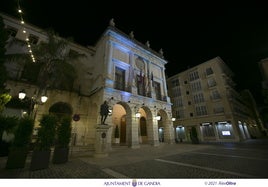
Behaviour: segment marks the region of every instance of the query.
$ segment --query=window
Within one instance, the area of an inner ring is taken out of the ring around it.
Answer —
[[[193,96],[194,102],[195,103],[200,103],[205,101],[204,98],[203,94],[202,93],[198,93],[200,94],[197,94]]]
[[[216,100],[221,98],[220,94],[219,94],[218,90],[214,90],[211,92],[211,96],[212,100]]]
[[[199,79],[199,75],[197,71],[193,71],[195,72],[190,72],[189,75],[190,81],[196,80]]]
[[[184,118],[184,110],[176,110],[175,113],[175,117],[178,119]]]
[[[179,83],[179,80],[177,79],[173,80],[172,81],[172,85],[173,87],[181,85]]]
[[[177,97],[181,96],[181,91],[179,87],[173,87],[172,89],[172,93],[173,97]]]
[[[147,95],[145,93],[145,84],[144,77],[141,72],[139,76],[137,73],[136,77],[137,87],[138,94],[143,96]]]
[[[116,67],[115,70],[115,89],[122,90],[124,91],[125,89],[125,70],[118,67]]]
[[[202,129],[204,137],[215,137],[215,134],[213,126],[210,124],[206,125],[202,125]]]
[[[19,30],[13,27],[8,26],[7,29],[7,33],[8,31],[9,36],[14,37],[16,37],[18,31]]]
[[[210,75],[213,74],[213,71],[211,67],[210,67],[206,69],[206,75]]]
[[[158,100],[162,100],[161,94],[161,90],[160,83],[154,81],[154,87],[157,101]]]
[[[201,83],[202,82],[198,81],[196,82],[192,82],[191,85],[191,89],[194,93],[195,92],[202,90]]]
[[[39,38],[37,36],[30,34],[28,38],[29,39],[29,43],[32,44],[36,45],[38,42]]]
[[[216,86],[216,81],[213,79],[208,79],[208,86],[211,87]]]
[[[196,106],[196,115],[198,116],[207,115],[207,111],[206,106]]]

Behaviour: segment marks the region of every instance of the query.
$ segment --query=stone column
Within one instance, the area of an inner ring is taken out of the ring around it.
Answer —
[[[96,126],[96,130],[95,145],[95,150],[94,157],[100,158],[109,156],[108,155],[109,147],[107,143],[108,133],[109,128],[111,128],[111,125],[100,125],[100,124]]]

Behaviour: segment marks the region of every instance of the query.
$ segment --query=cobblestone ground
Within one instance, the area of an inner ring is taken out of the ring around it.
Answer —
[[[213,144],[201,144],[197,145],[181,143],[182,144],[163,144],[158,147],[153,147],[148,145],[142,146],[138,149],[132,149],[127,147],[119,146],[113,148],[108,157],[102,158],[94,158],[91,153],[83,151],[71,153],[68,163],[57,165],[50,163],[49,168],[41,170],[33,171],[29,171],[30,160],[30,156],[28,156],[26,167],[22,169],[5,169],[7,157],[0,157],[0,179],[6,179],[21,178],[30,179],[34,178],[39,179],[67,179],[71,178],[82,179],[90,179],[137,178],[182,179],[187,178],[195,178],[199,179],[208,178],[223,178],[227,179],[252,178],[268,178],[268,139],[264,140],[256,140],[243,143]]]
[[[60,164],[56,165],[50,164],[49,168],[47,169],[32,171],[29,170],[29,162],[24,169],[8,169],[10,170],[2,169],[0,171],[0,178],[53,178],[81,178],[81,179],[85,178],[89,179],[90,178],[111,178],[111,176],[103,172],[97,166],[91,165],[82,161],[78,159],[73,159],[71,160],[65,164]]]

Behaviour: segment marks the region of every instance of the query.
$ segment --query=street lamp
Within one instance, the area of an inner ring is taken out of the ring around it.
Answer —
[[[46,93],[44,93],[43,95],[42,93],[41,99],[40,97],[41,102],[38,102],[36,94],[35,95],[31,97],[30,109],[29,114],[30,112],[30,116],[35,108],[36,103],[37,104],[39,105],[43,104],[47,101],[48,97],[47,98]],[[26,95],[26,93],[24,89],[20,91],[18,95],[19,99],[21,100],[25,99]],[[34,117],[35,119],[35,114]]]
[[[21,90],[19,93],[19,99],[22,100],[26,97],[26,94],[24,90]]]
[[[42,95],[44,96],[41,96],[41,102],[44,103],[47,101],[48,97],[46,95]]]
[[[20,91],[18,95],[19,99],[22,100],[26,97],[26,93],[24,89]],[[47,101],[48,97],[47,98],[46,94],[44,94],[42,95],[40,101],[41,99],[41,103],[45,103]],[[32,96],[34,97],[31,97],[31,99],[35,104],[39,104],[37,100],[36,101],[36,96]]]

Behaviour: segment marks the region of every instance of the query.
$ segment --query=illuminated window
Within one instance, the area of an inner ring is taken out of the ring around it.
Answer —
[[[115,70],[115,89],[122,90],[124,91],[125,89],[125,70],[118,67],[116,67]]]

